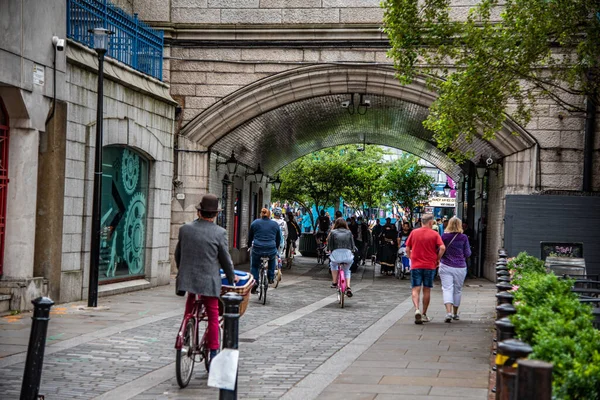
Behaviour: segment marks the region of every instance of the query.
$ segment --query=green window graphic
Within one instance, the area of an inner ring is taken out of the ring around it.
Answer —
[[[114,280],[136,276],[143,276],[145,271],[144,256],[145,251],[147,207],[148,177],[148,162],[133,150],[121,147],[104,147],[103,154],[102,201],[99,280],[103,281]]]

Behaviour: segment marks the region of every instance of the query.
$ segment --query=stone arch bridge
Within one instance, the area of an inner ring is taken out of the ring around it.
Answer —
[[[325,147],[351,143],[367,143],[385,145],[408,151],[432,163],[455,179],[461,177],[458,214],[468,219],[478,238],[481,272],[489,278],[493,278],[493,261],[497,248],[504,246],[519,248],[513,237],[520,237],[505,222],[505,215],[511,203],[506,197],[550,191],[581,190],[584,141],[584,116],[562,115],[557,104],[541,101],[529,126],[520,127],[509,118],[493,142],[477,138],[471,143],[459,142],[457,150],[473,150],[474,157],[463,165],[458,165],[436,147],[431,134],[421,125],[436,94],[428,90],[421,78],[404,87],[395,79],[391,61],[386,58],[387,40],[380,28],[383,13],[377,0],[174,0],[167,2],[152,0],[123,0],[124,5],[158,28],[164,29],[166,40],[164,76],[172,95],[182,107],[176,146],[174,198],[172,208],[172,246],[175,245],[179,225],[191,219],[200,198],[207,191],[221,195],[225,203],[227,227],[238,224],[238,235],[229,237],[235,261],[242,261],[246,258],[245,243],[248,227],[261,205],[270,202],[270,188],[265,182],[258,184],[245,178],[259,165],[271,178],[282,167],[301,156]],[[474,164],[481,156],[494,159],[494,167],[483,180],[476,176]],[[226,176],[226,166],[218,166],[233,152],[242,165],[234,176]],[[351,115],[341,103],[352,100],[356,106],[360,98],[370,100],[371,107]],[[455,0],[452,12],[455,18],[464,18],[473,1]],[[559,226],[555,232],[538,240],[579,241],[575,234],[561,237]],[[596,161],[600,142],[596,140],[593,147]],[[593,187],[600,186],[597,172]],[[577,213],[577,204],[569,213]]]

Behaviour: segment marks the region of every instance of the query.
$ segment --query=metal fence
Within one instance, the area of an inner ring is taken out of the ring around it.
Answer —
[[[163,43],[164,45],[163,31],[154,30],[137,18],[137,14],[131,16],[107,0],[67,0],[67,36],[72,39],[89,47],[93,48],[93,35],[88,31],[93,28],[102,27],[115,33],[110,36],[107,55],[130,66],[139,71],[162,80]]]

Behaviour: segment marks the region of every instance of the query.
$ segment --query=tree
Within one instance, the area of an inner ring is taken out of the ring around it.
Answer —
[[[391,163],[385,177],[385,192],[390,200],[404,208],[409,210],[411,220],[413,210],[418,203],[426,203],[432,191],[432,186],[434,179],[422,171],[423,167],[418,164],[418,157],[406,154],[397,160]]]
[[[364,146],[360,151],[354,146],[343,146],[344,151],[342,157],[345,163],[350,166],[350,172],[347,178],[347,185],[343,194],[344,201],[356,210],[360,210],[363,214],[368,216],[365,210],[380,206],[384,192],[384,182],[383,177],[386,167],[383,157],[385,153],[384,149],[379,146]]]
[[[340,148],[328,148],[305,156],[291,163],[282,170],[280,176],[282,183],[280,189],[274,192],[274,199],[282,201],[289,201],[296,202],[309,211],[313,205],[319,210],[329,206],[335,206],[338,199],[344,191],[350,171],[350,167],[340,153]],[[312,225],[316,230],[316,222],[313,217],[312,213],[308,213],[311,219]]]
[[[440,95],[433,103],[424,126],[433,131],[439,147],[444,150],[451,149],[461,136],[470,141],[479,133],[485,139],[492,139],[501,128],[507,109],[516,122],[524,125],[530,121],[532,109],[540,97],[550,98],[567,112],[585,112],[581,106],[581,96],[589,96],[589,100],[596,104],[600,81],[598,73],[600,49],[600,10],[598,0],[504,0],[502,6],[498,0],[483,0],[471,10],[466,20],[462,22],[452,20],[449,15],[451,0],[383,0],[384,23],[391,45],[388,55],[393,59],[401,83],[409,83],[420,73],[430,75],[428,82]],[[461,160],[465,155],[450,151],[451,156]]]

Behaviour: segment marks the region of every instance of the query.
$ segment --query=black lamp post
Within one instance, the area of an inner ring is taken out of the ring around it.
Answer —
[[[104,57],[108,47],[108,36],[114,33],[103,28],[96,28],[89,31],[93,34],[94,48],[98,55],[98,77],[96,131],[94,180],[93,199],[92,222],[90,258],[89,284],[88,299],[88,307],[97,307],[98,289],[101,227],[101,203],[102,181],[102,155],[103,133],[103,69]]]
[[[273,180],[269,180],[268,182],[269,184],[273,184],[274,188],[278,191],[280,189],[282,182],[279,176],[279,175]]]
[[[446,184],[443,189],[444,193],[446,197],[449,197],[450,193],[452,189],[447,180]]]

